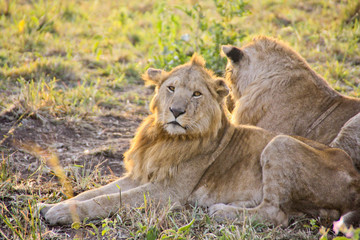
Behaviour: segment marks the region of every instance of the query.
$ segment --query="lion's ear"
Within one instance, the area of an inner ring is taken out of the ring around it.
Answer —
[[[164,71],[160,69],[149,68],[142,76],[142,77],[146,84],[151,85],[159,85],[161,82],[163,78]]]
[[[228,95],[229,93],[229,89],[228,87],[223,80],[224,79],[216,79],[215,81],[216,91],[218,95],[221,99]]]
[[[205,62],[204,58],[196,53],[194,53],[190,61],[192,65],[197,65],[201,67],[205,67]]]
[[[228,58],[233,62],[236,63],[240,61],[244,55],[244,53],[238,48],[233,46],[227,45],[223,45],[222,47],[222,51],[226,56]]]

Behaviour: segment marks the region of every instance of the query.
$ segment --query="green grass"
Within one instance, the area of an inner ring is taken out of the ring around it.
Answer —
[[[4,0],[0,4],[0,113],[13,112],[11,126],[0,140],[1,159],[0,178],[0,237],[7,239],[82,239],[119,239],[123,238],[140,239],[306,239],[317,239],[327,231],[316,220],[303,218],[293,220],[289,228],[277,228],[270,225],[251,221],[219,223],[208,217],[205,209],[193,207],[177,212],[157,208],[155,202],[129,212],[122,211],[110,218],[66,228],[51,228],[35,215],[32,207],[36,201],[47,202],[56,202],[66,198],[65,191],[51,170],[43,162],[29,175],[25,175],[14,163],[24,151],[4,142],[13,137],[17,129],[23,129],[27,120],[40,119],[43,123],[50,122],[60,125],[76,126],[94,122],[101,124],[97,117],[118,116],[142,119],[147,113],[152,90],[143,85],[140,76],[149,66],[168,70],[187,61],[193,53],[197,52],[204,56],[208,68],[222,76],[226,60],[219,55],[220,45],[227,44],[241,46],[259,34],[269,35],[286,41],[305,57],[313,68],[320,74],[337,90],[348,96],[360,97],[360,42],[359,3],[355,1],[336,1],[316,0],[308,1],[258,0],[245,3],[241,0],[175,1],[99,1],[95,0],[83,1],[57,0],[51,1]],[[84,164],[70,164],[64,166],[66,176],[76,194],[80,192],[109,182],[114,176],[101,174],[101,165],[97,167]],[[105,147],[93,156],[114,151]],[[28,158],[33,161],[41,158]]]

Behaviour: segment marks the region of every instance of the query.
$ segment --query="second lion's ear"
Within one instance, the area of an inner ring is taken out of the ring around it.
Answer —
[[[164,71],[160,69],[149,68],[142,76],[142,77],[146,84],[151,85],[157,85],[161,84],[165,71]]]
[[[228,58],[233,62],[236,63],[240,61],[244,55],[244,53],[238,48],[233,46],[227,45],[223,45],[222,47],[222,51],[226,56]]]

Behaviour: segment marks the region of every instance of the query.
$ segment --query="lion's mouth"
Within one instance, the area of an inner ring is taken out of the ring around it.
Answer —
[[[169,122],[166,124],[170,124],[174,125],[179,126],[184,129],[186,130],[186,127],[182,126],[181,124],[174,120],[174,121]]]

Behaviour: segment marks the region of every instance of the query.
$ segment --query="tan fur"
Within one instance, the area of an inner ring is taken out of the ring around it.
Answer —
[[[181,135],[171,135],[160,125],[167,124],[163,119],[163,114],[159,108],[169,109],[169,106],[164,107],[158,102],[164,100],[159,97],[159,88],[156,88],[156,93],[150,105],[153,114],[143,121],[135,137],[132,141],[130,150],[125,153],[125,166],[131,177],[143,183],[156,180],[160,181],[172,176],[179,164],[184,160],[189,159],[193,156],[199,154],[201,149],[205,148],[210,144],[210,140],[214,138],[218,132],[220,125],[221,110],[217,104],[209,105],[208,102],[201,102],[197,109],[207,109],[213,113],[215,121],[207,120],[208,126],[205,126],[206,132],[201,133],[197,132],[191,134]],[[158,87],[171,76],[173,80],[185,76],[189,76],[189,71],[194,70],[191,74],[195,75],[186,80],[190,81],[198,78],[206,80],[214,77],[212,72],[204,68],[205,63],[203,59],[194,55],[189,64],[174,69],[169,73],[161,72],[160,76],[154,76],[152,79],[156,79]],[[142,76],[147,81],[153,81],[147,73]],[[215,83],[209,80],[206,84],[211,86]],[[195,86],[200,89],[206,86]],[[210,92],[214,97],[216,92]],[[206,103],[207,107],[203,106]]]
[[[236,124],[249,124],[258,126],[269,130],[292,135],[297,135],[309,138],[325,144],[342,148],[350,154],[356,164],[360,167],[360,151],[349,151],[349,149],[359,149],[360,129],[360,115],[353,121],[351,126],[352,136],[346,135],[346,144],[340,135],[350,131],[345,129],[339,134],[345,123],[360,113],[360,100],[342,95],[332,89],[322,77],[315,73],[302,57],[284,43],[268,37],[257,37],[249,44],[240,49],[244,56],[236,63],[229,58],[226,76],[227,83],[231,86],[233,97],[236,102],[232,120]],[[226,46],[228,52],[232,47]]]
[[[332,149],[322,144],[305,139],[275,134],[259,128],[250,126],[234,126],[228,121],[223,106],[223,99],[228,91],[222,80],[215,78],[212,73],[205,69],[203,61],[200,57],[194,56],[190,63],[181,66],[168,73],[151,69],[144,76],[145,80],[156,84],[156,92],[151,105],[152,114],[144,120],[138,130],[129,150],[125,155],[126,168],[128,172],[126,176],[101,188],[85,192],[69,200],[55,204],[40,204],[41,213],[50,224],[68,224],[74,221],[106,217],[117,212],[120,206],[136,207],[144,203],[144,194],[162,204],[172,203],[178,206],[190,203],[209,208],[210,213],[216,217],[227,218],[243,217],[243,211],[264,221],[286,225],[291,214],[305,213],[316,216],[330,216],[334,219],[345,213],[358,209],[360,205],[359,173],[355,169],[348,155],[340,149]]]

